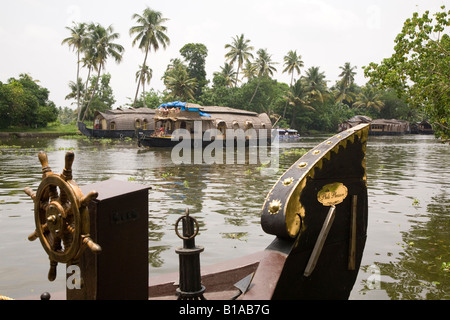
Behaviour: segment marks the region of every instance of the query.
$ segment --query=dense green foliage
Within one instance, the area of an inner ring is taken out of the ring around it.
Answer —
[[[11,126],[15,126],[19,127],[23,126],[36,128],[37,127],[45,127],[47,123],[55,121],[57,117],[57,109],[54,103],[49,100],[49,91],[39,85],[37,80],[33,80],[28,74],[20,74],[19,79],[10,78],[7,83],[0,83],[0,128],[7,128]]]
[[[430,120],[437,136],[446,139],[450,139],[450,30],[450,11],[446,11],[445,6],[441,6],[442,11],[435,13],[432,18],[427,10],[422,16],[417,13],[405,21],[402,30],[396,37],[394,51],[392,56],[383,60],[380,64],[372,63],[365,69],[366,76],[370,77],[372,83],[382,88],[394,88],[398,95],[405,97],[410,105],[425,114]]]

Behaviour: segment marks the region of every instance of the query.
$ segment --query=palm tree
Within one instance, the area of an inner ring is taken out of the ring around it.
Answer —
[[[244,77],[246,77],[249,81],[257,76],[257,68],[256,64],[251,62],[252,61],[247,60],[242,70],[243,70]]]
[[[253,57],[253,55],[250,51],[254,49],[253,47],[249,45],[250,40],[244,39],[244,35],[242,33],[241,36],[236,36],[231,44],[226,44],[225,47],[227,49],[231,49],[225,55],[226,59],[230,61],[230,65],[237,61],[238,65],[236,74],[236,78],[235,85],[237,86],[239,74],[240,69],[243,63]]]
[[[133,40],[132,44],[133,46],[139,41],[139,48],[145,52],[144,60],[142,66],[143,70],[146,66],[146,62],[148,53],[152,47],[155,52],[160,48],[160,44],[164,49],[171,43],[169,38],[166,34],[168,28],[162,24],[169,20],[162,17],[162,13],[151,9],[148,7],[143,11],[142,15],[137,14],[133,14],[132,19],[135,19],[138,25],[131,27],[129,31],[130,36],[136,33],[136,36]],[[134,106],[136,102],[140,84],[142,83],[142,78],[138,82],[134,102]],[[142,77],[145,72],[141,72]]]
[[[232,87],[233,83],[236,83],[235,77],[237,73],[236,73],[231,65],[227,63],[225,63],[223,67],[219,67],[221,68],[221,72],[219,73],[225,80],[225,85],[228,87]]]
[[[375,88],[371,86],[366,86],[361,93],[357,96],[356,100],[357,100],[353,105],[354,107],[359,108],[364,107],[368,109],[371,107],[378,111],[379,111],[384,107],[384,103],[380,98],[380,93],[376,92]]]
[[[315,111],[315,109],[309,104],[312,102],[307,88],[305,83],[301,78],[295,82],[295,84],[291,86],[285,98],[289,105],[293,106],[292,113],[291,122],[290,126],[293,127],[295,119],[295,113],[298,108],[303,108]]]
[[[196,78],[189,78],[189,74],[185,69],[181,72],[177,72],[167,75],[164,79],[165,84],[167,88],[171,91],[169,96],[174,99],[177,99],[182,101],[186,101],[190,99],[194,100],[194,93],[197,86],[197,82]]]
[[[145,104],[145,83],[150,84],[151,78],[152,80],[153,70],[147,66],[139,66],[140,68],[136,73],[136,81],[141,81],[142,85],[142,92],[143,98],[144,96],[143,103],[144,107],[146,107]]]
[[[304,66],[304,64],[300,56],[297,55],[296,51],[294,51],[290,50],[286,56],[284,58],[284,65],[286,66],[282,73],[287,72],[292,75],[291,76],[291,80],[290,85],[291,87],[294,79],[294,72],[297,72],[297,74],[300,74],[300,68]],[[287,105],[286,105],[283,112],[283,119],[285,116]]]
[[[346,90],[352,85],[354,81],[354,77],[356,73],[356,72],[352,70],[355,70],[357,66],[351,67],[349,62],[346,62],[344,65],[339,68],[343,70],[339,76],[341,77],[340,83],[339,94],[336,100],[339,102],[341,102],[346,99],[347,93],[346,95]]]
[[[284,66],[286,66],[284,70],[283,69],[283,73],[287,72],[287,73],[291,74],[291,81],[290,86],[292,86],[293,80],[294,72],[297,72],[297,74],[300,74],[300,68],[304,66],[304,64],[302,60],[300,55],[297,55],[296,51],[291,51],[287,52],[289,53],[284,57]]]
[[[277,63],[272,61],[271,56],[267,51],[266,49],[260,49],[257,51],[258,57],[255,62],[256,72],[257,70],[258,82],[256,88],[252,97],[249,103],[251,104],[254,98],[259,87],[261,78],[264,77],[271,77],[276,70],[276,68],[272,65]]]
[[[94,67],[97,72],[97,76],[96,83],[88,104],[86,107],[82,121],[83,122],[97,89],[102,69],[104,69],[108,57],[112,57],[117,63],[120,63],[122,59],[122,54],[124,50],[123,46],[112,42],[114,40],[119,39],[119,34],[114,32],[113,28],[111,25],[105,29],[104,27],[99,24],[91,24],[89,27],[89,32],[88,43],[89,49],[87,49],[94,65]]]
[[[323,102],[324,100],[324,96],[326,96],[328,92],[328,88],[327,87],[324,73],[319,71],[319,67],[310,67],[306,72],[306,77],[304,78],[307,90],[312,100],[317,100]]]
[[[80,88],[78,78],[79,80],[80,62],[80,54],[83,50],[85,45],[86,39],[86,23],[77,23],[73,22],[73,27],[66,27],[66,29],[70,31],[70,37],[64,39],[61,44],[68,44],[69,47],[73,47],[73,50],[77,50],[77,71],[76,82],[77,114],[78,112],[77,118],[77,122],[80,121],[80,115],[81,111],[80,104]]]

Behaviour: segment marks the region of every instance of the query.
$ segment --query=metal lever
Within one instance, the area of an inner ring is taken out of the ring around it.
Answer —
[[[316,265],[318,259],[322,250],[323,246],[333,223],[335,216],[335,212],[336,206],[332,205],[329,210],[321,230],[318,237],[311,255],[307,265],[304,272],[304,277],[309,277],[313,271]]]

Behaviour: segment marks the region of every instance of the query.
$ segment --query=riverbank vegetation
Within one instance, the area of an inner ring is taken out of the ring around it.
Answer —
[[[226,51],[223,65],[208,80],[205,67],[208,48],[203,43],[187,43],[179,50],[180,56],[172,58],[162,78],[166,87],[161,93],[150,86],[153,75],[151,67],[151,54],[170,45],[170,38],[165,24],[168,19],[160,12],[147,8],[131,17],[134,25],[128,30],[133,45],[143,51],[143,60],[135,69],[136,89],[133,99],[123,107],[156,107],[161,103],[176,100],[186,101],[206,105],[218,105],[267,113],[275,126],[294,128],[302,132],[336,132],[338,124],[358,114],[376,118],[401,119],[413,122],[430,119],[438,136],[449,138],[449,109],[450,43],[448,33],[450,12],[443,10],[435,14],[433,20],[427,11],[421,18],[415,13],[412,19],[408,19],[396,40],[395,54],[379,64],[373,63],[361,67],[369,81],[361,86],[353,81],[359,68],[344,60],[340,70],[339,80],[330,84],[320,66],[314,66],[305,70],[301,54],[294,48],[285,54],[282,62],[273,60],[269,48],[253,48],[251,40],[243,34],[232,37],[229,43],[223,43]],[[43,88],[27,74],[21,74],[19,79],[12,78],[5,84],[0,83],[0,128],[18,126],[34,128],[45,127],[48,123],[73,124],[77,121],[92,120],[95,110],[102,111],[113,108],[116,101],[110,83],[112,75],[106,72],[106,62],[112,60],[120,64],[125,49],[117,42],[119,35],[111,26],[105,27],[97,23],[74,22],[72,26],[67,28],[69,36],[62,40],[62,45],[68,45],[76,55],[77,79],[69,83],[66,99],[77,106],[76,112],[66,107],[57,108],[48,98],[48,89]],[[285,83],[275,80],[275,75],[280,72],[288,74],[291,82]],[[83,67],[87,75],[83,80],[79,75]]]

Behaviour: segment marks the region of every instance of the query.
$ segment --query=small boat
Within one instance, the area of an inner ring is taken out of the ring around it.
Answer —
[[[277,129],[277,133],[280,141],[283,142],[295,142],[300,140],[300,135],[297,130],[293,129]]]
[[[219,143],[224,146],[228,143],[235,145],[241,139],[247,146],[254,141],[258,144],[262,138],[264,143],[268,143],[272,140],[271,131],[272,127],[270,119],[265,113],[259,114],[250,111],[218,106],[201,106],[197,104],[176,101],[160,105],[156,110],[154,118],[154,133],[150,134],[141,133],[138,142],[138,146],[149,147],[173,147],[183,140],[190,140],[186,143],[194,147],[204,147],[214,142]]]
[[[45,153],[39,153],[43,173],[42,180],[36,192],[26,187],[25,191],[34,201],[36,231],[29,236],[29,241],[39,238],[50,259],[49,281],[55,280],[57,263],[67,263],[66,299],[195,299],[226,300],[348,299],[359,270],[367,235],[368,203],[365,155],[369,124],[361,124],[327,139],[305,154],[283,173],[267,194],[261,213],[261,227],[267,233],[274,236],[273,242],[263,251],[215,265],[200,267],[200,255],[204,248],[195,244],[199,228],[197,220],[187,213],[175,222],[175,233],[183,240],[183,247],[175,249],[174,260],[179,256],[180,271],[149,279],[148,268],[148,205],[149,187],[123,181],[107,180],[80,187],[72,180],[73,152],[67,152],[64,169],[61,174],[52,173]],[[52,298],[64,298],[64,294],[55,293]],[[182,233],[178,230],[182,222]]]
[[[95,111],[94,115],[93,128],[88,128],[84,122],[78,122],[77,125],[81,133],[88,137],[93,138],[137,138],[139,133],[151,135],[154,131],[154,125],[153,118],[156,110],[148,108],[134,108],[122,109],[120,108],[112,110],[108,110],[104,112]]]

